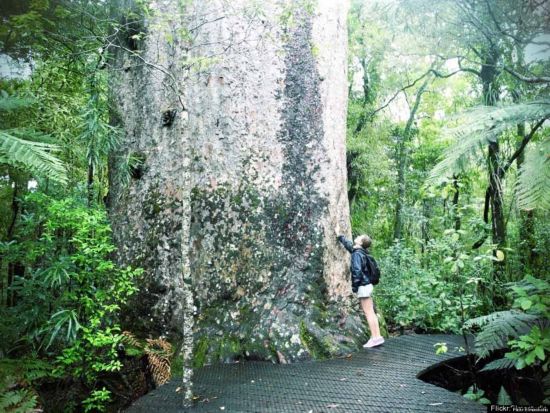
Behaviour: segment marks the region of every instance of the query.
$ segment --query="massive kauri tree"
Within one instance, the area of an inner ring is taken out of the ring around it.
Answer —
[[[345,128],[347,91],[346,46],[346,2],[268,1],[261,5],[248,1],[209,1],[183,2],[167,0],[153,2],[145,9],[129,3],[120,8],[120,30],[115,43],[112,88],[116,110],[112,120],[124,129],[122,151],[112,158],[113,178],[129,166],[132,178],[125,185],[123,179],[113,179],[109,197],[113,227],[121,262],[145,267],[146,276],[130,317],[148,331],[186,333],[194,320],[194,350],[192,362],[196,366],[213,359],[224,360],[240,357],[268,359],[284,362],[339,353],[354,347],[363,329],[350,308],[346,253],[336,244],[336,234],[350,232],[346,183]]]

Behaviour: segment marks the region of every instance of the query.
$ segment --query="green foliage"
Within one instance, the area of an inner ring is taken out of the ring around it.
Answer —
[[[18,127],[18,128],[0,129],[0,165],[3,164],[29,171],[37,176],[46,177],[61,183],[66,183],[67,179],[64,163],[52,154],[60,151],[60,146],[51,143],[51,137],[45,134],[29,128]],[[2,97],[0,97],[0,113],[29,107],[34,101],[29,98],[21,98],[9,96],[6,91],[2,90]]]
[[[430,182],[438,182],[458,172],[464,171],[469,162],[479,159],[474,154],[490,142],[496,142],[502,137],[504,132],[520,123],[542,119],[550,117],[550,100],[538,100],[532,102],[503,106],[479,106],[462,114],[458,122],[458,126],[446,129],[443,134],[445,138],[450,140],[452,144],[446,151],[442,159],[430,173]]]
[[[38,406],[37,396],[27,389],[18,389],[0,393],[0,411],[6,413],[28,413],[36,410]]]
[[[443,136],[452,142],[451,146],[446,150],[441,160],[431,171],[428,182],[433,184],[437,184],[448,180],[450,176],[466,171],[473,164],[478,163],[487,144],[504,140],[507,130],[525,122],[542,120],[550,117],[550,100],[537,100],[532,102],[503,106],[480,106],[461,115],[458,126],[446,129]],[[518,203],[522,208],[550,208],[550,185],[550,163],[548,156],[550,144],[548,139],[537,145],[526,148],[526,156],[520,171],[520,178],[517,183]]]
[[[527,366],[539,365],[544,372],[548,372],[550,348],[550,329],[548,325],[550,302],[548,293],[550,288],[548,281],[537,279],[531,276],[527,276],[521,281],[510,285],[514,300],[513,309],[508,311],[502,311],[469,320],[465,324],[464,328],[471,329],[475,327],[481,328],[475,339],[476,354],[482,358],[490,355],[493,351],[503,349],[510,349],[503,358],[495,360],[485,366],[484,370],[507,369],[513,366],[517,369],[522,369]]]
[[[440,342],[442,343],[438,343],[434,344],[434,346],[436,350],[436,354],[443,354],[447,353],[448,349],[448,347],[446,343],[444,342]]]
[[[482,390],[478,388],[470,387],[467,392],[462,396],[469,400],[475,401],[481,404],[487,405],[491,404],[491,401],[485,397],[485,392]]]
[[[99,390],[95,390],[91,392],[90,396],[83,401],[84,411],[85,413],[92,412],[101,412],[106,410],[107,405],[111,398],[111,392],[107,390],[103,387],[103,388]]]
[[[32,172],[39,176],[50,178],[61,183],[66,183],[66,173],[63,164],[52,153],[58,152],[60,148],[55,145],[38,141],[45,136],[32,130],[16,129],[0,130],[0,164],[6,164],[16,168],[21,168]]]
[[[34,359],[4,359],[0,358],[0,372],[3,374],[0,378],[0,412],[13,413],[19,412],[24,413],[35,411],[39,407],[36,392],[29,388],[29,384],[36,380],[51,376],[51,366],[47,363],[43,361]]]
[[[546,328],[542,329],[538,326],[534,326],[527,335],[523,335],[514,340],[510,340],[508,344],[512,351],[506,354],[506,358],[514,361],[516,369],[521,369],[527,366],[531,366],[537,362],[542,364],[543,371],[547,372],[550,361],[549,357],[550,351],[550,328]]]
[[[510,337],[519,337],[520,335],[528,333],[534,324],[539,319],[536,316],[518,311],[511,310],[509,311],[501,311],[492,313],[486,316],[477,317],[469,320],[465,323],[465,328],[470,329],[474,327],[478,327],[482,330],[476,335],[475,344],[476,354],[482,358],[488,356],[492,351],[500,349],[506,348]]]
[[[502,385],[498,395],[497,404],[502,406],[513,405],[512,401],[510,397],[503,386]]]
[[[542,142],[533,145],[526,149],[525,160],[520,171],[517,186],[518,204],[521,208],[528,209],[539,208],[550,209],[550,139],[547,138]]]
[[[4,353],[19,353],[24,348],[31,349],[41,357],[51,361],[54,375],[79,377],[90,390],[89,409],[98,409],[108,393],[93,388],[102,374],[119,370],[122,365],[117,355],[117,348],[122,339],[118,319],[121,306],[136,290],[135,279],[142,271],[129,268],[119,268],[109,258],[114,249],[110,236],[110,230],[104,210],[87,208],[74,198],[57,200],[40,193],[31,193],[25,199],[25,217],[19,231],[19,240],[6,246],[9,256],[25,264],[27,275],[17,278],[12,288],[18,298],[16,306],[0,309],[2,316],[9,323],[1,328],[9,336],[13,335],[13,329],[20,338],[19,347],[2,349]],[[37,239],[32,235],[37,233],[41,234]]]
[[[384,274],[383,282],[377,287],[376,298],[377,302],[390,322],[405,328],[411,328],[424,331],[460,332],[463,318],[468,318],[480,311],[486,304],[486,298],[482,291],[487,276],[487,260],[475,260],[463,253],[455,255],[461,244],[459,235],[451,230],[442,240],[429,242],[423,262],[411,249],[396,243],[381,260],[381,267]]]

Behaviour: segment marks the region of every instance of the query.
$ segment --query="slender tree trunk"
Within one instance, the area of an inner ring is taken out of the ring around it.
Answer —
[[[360,183],[361,172],[354,168],[353,163],[355,159],[359,156],[359,152],[350,151],[346,151],[346,162],[348,185],[348,197],[349,205],[352,205],[359,191]]]
[[[504,246],[506,239],[506,229],[503,206],[503,197],[502,182],[504,175],[501,163],[501,155],[499,143],[497,142],[490,142],[488,146],[488,175],[489,183],[488,187],[489,199],[491,209],[492,227],[492,241],[498,250]],[[499,99],[499,87],[497,83],[498,70],[497,65],[501,55],[495,47],[487,51],[485,62],[481,65],[480,76],[482,83],[482,90],[484,103],[488,106],[495,106]],[[493,263],[493,273],[494,281],[499,282],[503,280],[504,276],[504,261],[499,261],[495,260]],[[494,298],[497,304],[503,303],[504,299],[498,295]]]
[[[489,163],[489,187],[492,195],[491,197],[493,245],[496,244],[497,248],[501,247],[505,244],[506,238],[506,232],[503,205],[503,195],[502,184],[503,174],[500,165],[500,148],[498,142],[491,142],[489,145],[488,157]]]
[[[422,208],[423,220],[421,228],[422,238],[421,251],[423,255],[426,251],[428,243],[430,239],[430,222],[432,214],[432,199],[422,199]],[[427,264],[427,260],[423,258],[423,265],[426,266]]]
[[[422,96],[428,85],[430,77],[428,76],[417,92],[416,99],[404,130],[399,139],[397,151],[397,194],[395,211],[394,232],[394,239],[399,241],[402,237],[403,217],[403,209],[405,201],[406,187],[406,170],[408,166],[408,159],[409,155],[408,150],[412,129],[413,123],[421,101]]]
[[[16,223],[21,211],[21,203],[20,199],[26,192],[28,181],[27,177],[15,173],[11,178],[13,183],[12,202],[11,207],[12,215],[6,236],[8,242],[14,239]],[[17,297],[14,291],[10,291],[9,289],[12,285],[16,276],[23,276],[26,268],[18,261],[14,262],[8,262],[7,267],[6,300],[8,306],[14,306],[16,302]]]
[[[459,176],[454,174],[453,179],[453,187],[454,191],[453,200],[453,208],[454,224],[454,228],[457,232],[461,227],[461,219],[459,211],[459,199],[460,193],[459,180]]]
[[[360,133],[370,120],[370,115],[367,111],[367,106],[371,103],[373,99],[372,92],[368,70],[368,62],[365,57],[361,59],[361,64],[363,71],[363,91],[362,110],[355,128],[354,131],[354,136]]]
[[[520,257],[520,261],[523,268],[522,273],[528,273],[533,267],[536,254],[536,244],[534,232],[534,210],[519,210],[520,225],[519,229],[520,245],[519,253]],[[525,123],[517,124],[517,129],[518,141],[521,142],[526,137]],[[516,163],[518,171],[520,170],[524,161],[524,151],[522,151],[516,159]]]
[[[87,201],[88,207],[91,207],[93,203],[94,193],[94,169],[91,160],[88,164],[87,183]]]
[[[20,185],[16,177],[13,181],[13,187],[11,209],[12,215],[9,227],[7,233],[7,240],[10,241],[13,239],[13,235],[17,219],[19,212],[19,187]],[[6,298],[6,303],[8,307],[13,306],[14,304],[15,298],[12,291],[9,290],[13,283],[15,274],[14,269],[14,262],[7,262],[7,278],[6,287],[7,291]]]

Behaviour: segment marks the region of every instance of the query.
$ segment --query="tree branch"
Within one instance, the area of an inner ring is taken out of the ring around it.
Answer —
[[[533,137],[536,132],[544,123],[547,119],[549,118],[545,117],[535,124],[528,135],[524,136],[517,149],[508,160],[505,166],[501,169],[502,177],[506,173],[513,163],[522,153],[527,145]]]
[[[488,224],[489,212],[490,202],[492,194],[491,188],[489,186],[486,190],[485,196],[484,209],[483,217],[485,224]],[[488,236],[488,234],[486,230],[484,230],[484,233],[482,237],[476,242],[472,245],[472,249],[478,249],[486,240]]]
[[[481,77],[481,72],[472,68],[466,68],[462,66],[462,59],[458,59],[458,65],[461,71],[470,73],[474,74],[479,77]]]
[[[524,82],[529,83],[550,83],[550,77],[543,76],[541,77],[527,77],[518,73],[511,69],[505,66],[504,65],[503,70],[504,70],[516,78]]]
[[[521,154],[538,129],[541,127],[548,118],[545,117],[535,124],[528,135],[523,138],[520,144],[514,153],[509,159],[504,167],[499,170],[499,177],[502,178],[513,163]],[[489,210],[490,202],[492,195],[492,191],[490,185],[486,190],[485,197],[483,219],[487,225],[489,218]],[[473,244],[472,249],[477,249],[484,243],[488,236],[487,232],[485,231],[482,237],[478,241]]]
[[[415,86],[419,81],[423,79],[432,72],[433,69],[429,68],[431,69],[429,70],[416,79],[411,83],[403,87],[397,91],[395,93],[390,99],[385,102],[385,104],[375,110],[371,112],[370,111],[369,117],[373,116],[377,113],[386,108],[398,95],[406,90],[411,88]],[[355,132],[357,133],[361,130],[357,131]]]

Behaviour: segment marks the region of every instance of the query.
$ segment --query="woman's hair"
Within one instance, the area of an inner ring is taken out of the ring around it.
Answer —
[[[354,244],[361,247],[365,249],[369,248],[372,244],[372,240],[368,235],[364,234],[365,235],[360,235],[354,239]]]

